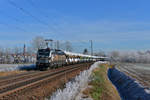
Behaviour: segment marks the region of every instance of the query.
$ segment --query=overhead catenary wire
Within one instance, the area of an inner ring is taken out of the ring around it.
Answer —
[[[19,10],[24,14],[30,17],[42,25],[43,25],[52,30],[53,30],[53,34],[54,33],[58,32],[56,33],[63,33],[56,28],[56,26],[54,29],[54,25],[50,27],[49,24],[43,21],[36,16],[35,16],[30,12],[25,9],[16,3],[12,0],[7,0],[9,4],[13,6]],[[31,0],[33,6],[33,4],[34,4]],[[50,33],[52,33],[51,31]],[[45,34],[44,32],[43,34]],[[35,7],[36,7],[36,6],[35,5]],[[42,15],[43,15],[43,14],[42,13]]]
[[[17,26],[10,26],[10,25],[6,23],[0,22],[1,25],[4,25],[9,27],[13,27],[18,30],[25,32],[29,32],[28,31]]]
[[[7,0],[9,4],[15,7],[21,11],[23,11],[21,12],[29,16],[35,20],[36,21],[43,25],[48,26],[48,24],[42,21],[37,17],[31,14],[30,12],[19,6],[13,1],[11,0]]]
[[[31,0],[26,0],[32,7],[37,9],[38,8],[40,8],[39,7],[35,5],[35,3]],[[42,11],[40,9],[38,9],[38,13],[39,11],[44,17],[49,18],[49,16],[48,16]]]
[[[7,13],[1,10],[0,11],[1,15],[2,15],[9,18],[10,19],[15,21],[19,23],[25,23],[23,21],[16,18],[7,14]],[[22,28],[18,26],[13,26],[15,25],[11,26],[10,24],[4,22],[0,22],[0,24],[8,27],[12,27],[20,31],[27,32],[29,32],[23,28]]]
[[[0,9],[0,13],[1,15],[6,17],[9,18],[9,19],[22,24],[23,23],[25,22],[13,16],[8,14],[5,12],[1,10]],[[23,28],[18,26],[14,26],[13,24],[13,26],[9,24],[4,22],[0,22],[0,24],[8,27],[12,27],[20,31],[26,32],[30,32],[29,31]]]
[[[43,17],[44,15],[44,17],[49,19],[49,15],[48,17],[47,14],[46,14],[41,10],[37,8],[39,8],[39,6],[35,6],[37,5],[32,1],[34,0],[26,0],[28,3],[29,4],[33,7],[31,8],[36,8],[36,11],[38,9],[39,14],[40,12]],[[54,22],[52,26],[50,27],[48,27],[55,31],[59,33],[63,33],[61,31],[57,29],[58,27],[56,23]],[[51,22],[52,22],[52,21],[51,20]]]
[[[49,16],[47,16],[44,12],[37,8],[40,8],[37,6],[36,5],[32,0],[25,0],[29,3],[27,4],[31,4],[29,5],[33,7],[31,8],[36,8],[34,9],[38,10],[39,13],[46,18],[49,18]],[[53,27],[54,27],[54,26],[53,25]],[[55,30],[55,29],[54,28],[54,30]]]
[[[0,11],[1,15],[8,17],[8,18],[20,23],[22,23],[24,22],[14,17],[9,15],[3,11],[1,9]]]

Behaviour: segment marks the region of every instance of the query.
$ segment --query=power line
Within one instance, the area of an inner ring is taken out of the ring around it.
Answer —
[[[34,9],[35,7],[37,11],[37,7],[38,8],[40,7],[36,6],[36,4],[32,1],[34,0],[26,0]],[[58,30],[57,29],[56,22],[55,24],[54,22],[52,27],[51,25],[51,29],[60,33],[62,33]],[[39,9],[38,10],[38,12],[42,13],[40,14],[47,18],[49,18],[49,16],[47,16],[44,12]]]
[[[24,22],[12,16],[8,15],[4,12],[0,10],[0,13],[9,18],[10,19],[17,21],[16,22],[22,23]]]
[[[21,28],[17,26],[12,26],[18,30],[25,32],[29,32],[27,31],[26,30]],[[0,21],[0,24],[10,27],[10,25],[5,23],[1,23]]]
[[[4,12],[0,10],[1,15],[3,15],[9,18],[10,19],[12,19],[17,22],[22,23],[24,22],[20,20],[19,20],[16,18],[12,16],[8,15]],[[24,32],[26,32],[28,31],[24,29],[17,26],[12,26],[16,29]],[[10,25],[6,23],[0,22],[1,25],[4,25],[10,27]]]
[[[33,15],[29,12],[27,11],[23,8],[19,6],[14,2],[11,0],[7,0],[9,4],[10,4],[15,7],[21,11],[25,14],[31,17],[38,22],[46,26],[48,26],[48,24],[40,20],[40,19]]]
[[[36,6],[32,0],[26,0],[32,7],[37,9],[38,8],[39,8],[40,7]],[[44,12],[39,9],[38,9],[38,13],[39,11],[44,17],[49,18],[45,13],[44,15]]]
[[[10,0],[7,0],[9,4],[20,10],[21,12],[31,17],[38,22],[43,25],[48,27],[49,28],[50,28],[54,31],[61,33],[61,32],[54,28],[50,27],[49,26],[49,25],[41,20],[37,17],[32,14],[28,11],[26,10],[22,7],[17,5],[14,1]],[[33,5],[33,2],[32,3]]]

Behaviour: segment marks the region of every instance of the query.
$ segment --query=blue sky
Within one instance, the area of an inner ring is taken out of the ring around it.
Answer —
[[[10,47],[17,46],[22,46],[25,42],[28,46],[31,40],[36,36],[42,36],[46,38],[51,38],[55,40],[59,40],[62,41],[67,40],[71,41],[74,46],[75,51],[83,50],[85,48],[89,48],[89,40],[93,40],[94,46],[95,51],[101,50],[105,51],[118,50],[145,50],[150,49],[150,15],[149,10],[150,12],[150,0],[0,0],[0,46],[6,46]]]

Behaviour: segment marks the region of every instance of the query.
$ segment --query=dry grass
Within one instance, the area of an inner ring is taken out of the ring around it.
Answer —
[[[0,72],[0,77],[12,75],[14,75],[25,72],[26,71],[10,71],[8,72]]]
[[[92,89],[93,87],[89,85],[89,87],[88,87],[83,91],[82,92],[84,95],[89,96],[90,96],[91,92],[92,94]]]
[[[83,94],[87,95],[91,97],[95,100],[121,100],[119,95],[116,89],[109,80],[107,76],[107,72],[108,68],[113,67],[113,65],[109,66],[111,65],[105,64],[101,64],[103,65],[99,65],[101,66],[97,68],[93,71],[93,76],[92,74],[93,80],[88,84],[93,87],[89,88],[88,88],[83,91]]]

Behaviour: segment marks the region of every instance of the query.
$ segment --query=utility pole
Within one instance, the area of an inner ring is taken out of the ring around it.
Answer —
[[[54,42],[54,49],[57,49],[57,42]]]
[[[57,39],[56,43],[57,45],[57,49],[59,49],[59,41]]]
[[[93,57],[93,42],[94,41],[90,40],[90,43],[91,47],[90,45],[91,50],[91,54]]]
[[[24,43],[23,51],[24,63],[26,62],[25,55],[26,57],[26,45]]]

